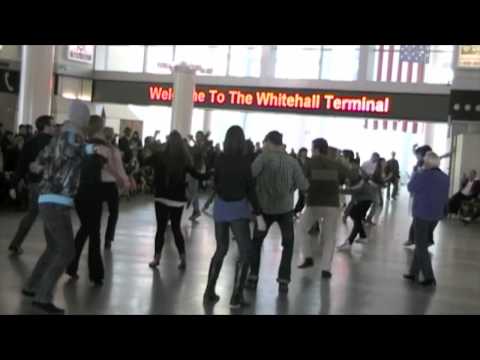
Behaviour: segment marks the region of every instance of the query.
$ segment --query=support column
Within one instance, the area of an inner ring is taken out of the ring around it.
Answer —
[[[53,86],[54,59],[55,49],[55,45],[22,45],[22,57],[20,87],[17,126],[21,124],[34,124],[36,118],[42,115],[51,115]]]
[[[261,78],[275,78],[276,53],[276,47],[273,45],[266,45],[262,46],[261,69]]]
[[[204,111],[204,120],[203,129],[204,133],[211,132],[212,126],[211,121],[211,117],[212,113],[210,109],[209,111],[208,109]]]
[[[189,67],[185,64],[176,65],[173,72],[174,78],[174,92],[172,106],[172,116],[171,129],[179,131],[181,135],[185,138],[190,135],[192,122],[193,100],[193,95],[195,88],[195,70]]]
[[[369,45],[360,45],[359,56],[359,64],[357,80],[363,82],[370,80],[371,73],[370,68],[373,67],[373,63],[374,62],[370,61],[371,56],[371,46]]]

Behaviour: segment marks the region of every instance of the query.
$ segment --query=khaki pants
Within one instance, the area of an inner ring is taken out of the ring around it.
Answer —
[[[336,244],[336,235],[339,212],[339,208],[335,207],[318,207],[307,207],[301,219],[299,224],[302,234],[302,251],[305,258],[309,257],[313,258],[313,252],[312,247],[316,236],[309,235],[308,232],[317,221],[323,220],[321,231],[322,239],[322,246],[321,269],[325,271],[330,271]]]

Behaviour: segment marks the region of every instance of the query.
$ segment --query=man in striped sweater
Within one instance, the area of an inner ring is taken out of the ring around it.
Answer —
[[[276,131],[271,131],[264,140],[264,150],[256,159],[252,165],[252,173],[256,181],[256,188],[262,214],[255,228],[253,243],[253,252],[251,262],[251,267],[247,287],[252,290],[256,289],[260,265],[262,244],[272,224],[276,221],[280,227],[282,238],[282,256],[277,279],[280,293],[287,293],[290,279],[294,240],[293,210],[294,206],[294,192],[298,189],[305,192],[308,188],[309,184],[298,161],[290,156],[284,151],[282,134]]]

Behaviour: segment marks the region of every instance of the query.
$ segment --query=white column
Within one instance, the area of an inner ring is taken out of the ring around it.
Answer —
[[[22,124],[34,124],[36,118],[42,115],[47,115],[51,114],[53,87],[54,56],[55,52],[55,45],[22,45],[22,58],[20,88],[17,125]]]
[[[371,61],[370,60],[370,53],[371,55],[370,46],[368,45],[360,45],[359,56],[359,64],[357,80],[363,82],[364,82],[370,79],[369,77],[370,73],[369,70]]]
[[[173,74],[174,74],[174,91],[172,107],[172,116],[171,129],[179,131],[183,138],[190,135],[191,129],[193,105],[193,95],[195,87],[195,72],[196,71],[183,64],[175,66]]]
[[[206,109],[204,112],[204,119],[203,130],[206,134],[206,132],[211,132],[212,127],[211,120],[211,114],[212,114],[211,110]]]
[[[264,45],[262,47],[261,70],[261,78],[274,78],[275,76],[276,53],[276,47],[273,45]]]

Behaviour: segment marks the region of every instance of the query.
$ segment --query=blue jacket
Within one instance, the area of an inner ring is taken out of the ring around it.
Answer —
[[[441,219],[445,216],[445,210],[448,202],[449,182],[449,177],[439,169],[435,169],[430,169],[415,173],[408,184],[408,190],[413,196],[413,210],[412,208],[413,217],[428,221],[437,221]]]

